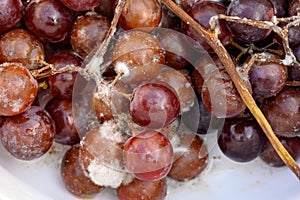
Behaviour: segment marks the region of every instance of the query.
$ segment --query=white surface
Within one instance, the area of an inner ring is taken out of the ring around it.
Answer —
[[[243,164],[235,163],[222,156],[217,147],[215,147],[210,154],[209,165],[202,175],[196,179],[186,183],[179,183],[168,179],[168,191],[167,200],[197,200],[201,199],[208,200],[241,200],[254,200],[266,199],[279,200],[300,200],[300,184],[296,177],[291,173],[287,167],[281,168],[271,168],[258,159],[252,162]],[[60,177],[59,170],[59,164],[63,153],[66,149],[56,144],[50,153],[38,160],[33,162],[26,162],[16,160],[6,153],[4,149],[0,148],[0,178],[0,200],[72,200],[78,199],[66,190]],[[117,198],[113,190],[106,189],[94,198],[100,200],[116,200]]]

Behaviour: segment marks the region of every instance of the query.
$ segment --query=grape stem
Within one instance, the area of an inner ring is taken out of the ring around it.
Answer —
[[[294,26],[299,25],[300,21],[300,15],[299,17],[297,16],[292,19],[295,21],[290,22],[282,28],[278,26],[277,25],[278,21],[276,17],[275,22],[263,21],[254,20],[250,19],[237,17],[233,16],[228,16],[223,14],[219,14],[211,18],[210,23],[211,24],[215,26],[217,20],[222,19],[223,19],[230,22],[239,23],[248,25],[253,26],[264,29],[268,29],[273,31],[279,35],[282,39],[282,43],[286,56],[281,62],[281,64],[288,65],[300,65],[300,64],[297,60],[291,48],[290,47],[288,40],[288,31],[290,27]],[[286,18],[280,18],[281,21],[287,21],[291,20],[290,18],[284,19]]]
[[[287,151],[276,136],[267,120],[257,105],[251,94],[248,90],[243,81],[240,77],[231,58],[229,54],[218,38],[216,34],[210,30],[206,30],[183,10],[178,6],[171,0],[159,0],[180,18],[186,23],[190,25],[200,36],[204,38],[207,43],[208,43],[218,56],[224,67],[231,78],[241,97],[259,124],[277,153],[284,162],[291,170],[297,177],[300,181],[300,168],[296,162]],[[264,22],[260,22],[256,24],[260,25],[258,26],[270,27],[271,25]],[[224,16],[221,16],[221,18],[232,19]],[[236,21],[241,20],[233,18],[232,21]],[[243,21],[247,23],[247,19]]]
[[[97,82],[97,79],[101,78],[101,76],[106,69],[107,65],[102,66],[102,65],[104,61],[104,56],[107,51],[107,49],[116,31],[118,22],[126,2],[126,0],[118,0],[118,2],[114,12],[114,16],[112,20],[111,25],[105,38],[102,43],[99,44],[86,58],[84,62],[83,66],[85,66],[84,71],[88,73],[82,74],[84,75],[88,74],[89,75],[93,74],[95,76],[93,77]]]

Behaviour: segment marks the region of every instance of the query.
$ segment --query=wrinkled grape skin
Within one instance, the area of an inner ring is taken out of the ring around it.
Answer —
[[[118,23],[122,29],[126,30],[144,28],[153,28],[158,27],[159,24],[162,16],[162,7],[160,3],[156,0],[127,0],[126,3],[119,20]]]
[[[124,144],[124,159],[127,170],[133,174],[136,178],[140,180],[151,181],[159,180],[163,178],[167,175],[170,170],[173,160],[173,149],[171,144],[167,138],[161,133],[156,131],[150,130],[145,130],[135,135],[127,140]]]
[[[266,21],[271,21],[275,14],[274,12],[274,8],[272,4],[269,0],[233,0],[229,5],[227,9],[226,14],[230,16],[237,16],[241,18],[247,18],[255,20]],[[226,22],[229,28],[232,33],[237,39],[247,42],[257,42],[263,39],[269,35],[271,31],[267,29],[260,29],[254,26],[243,24],[231,22]]]
[[[134,90],[132,99],[131,99],[129,111],[133,121],[140,125],[144,127],[153,128],[155,129],[164,127],[168,125],[174,121],[178,115],[180,111],[180,104],[179,99],[175,91],[171,87],[166,84],[162,82],[156,81],[151,82],[146,82],[140,85]]]
[[[88,13],[85,15],[81,16],[75,20],[71,33],[70,42],[74,51],[76,51],[80,56],[84,58],[98,45],[103,41],[109,29],[110,25],[110,20],[106,17],[99,14],[93,13]]]
[[[72,24],[72,15],[70,10],[57,0],[32,0],[27,6],[25,10],[24,20],[26,25],[32,34],[33,34],[39,39],[43,41],[49,42],[51,43],[60,42],[64,40],[68,37],[71,30]]]
[[[239,94],[228,74],[227,74],[225,70],[214,70],[208,77],[205,81],[202,88],[202,94],[201,92],[203,103],[209,112],[210,112],[214,115],[219,118],[227,118],[236,116],[240,114],[246,110],[246,106]],[[248,90],[252,93],[250,84],[247,80],[246,85]]]
[[[262,111],[269,122],[275,133],[280,136],[289,137],[294,137],[300,135],[300,89],[297,87],[284,87],[281,91],[277,96],[271,98],[265,99],[262,105]]]
[[[263,98],[268,98],[277,94],[284,86],[288,76],[287,66],[278,63],[266,62],[262,63],[258,62],[255,62],[251,67],[250,72],[249,70],[249,75],[251,86],[252,86],[253,94],[257,95]]]
[[[45,56],[44,48],[42,43],[40,42],[32,35],[27,31],[23,29],[13,29],[2,36],[0,40],[0,62],[21,62],[26,68],[31,69],[35,69],[39,67],[39,62],[44,60]]]
[[[73,10],[78,11],[82,11],[91,10],[96,7],[100,5],[102,1],[103,0],[60,0],[64,5]]]
[[[1,141],[6,150],[12,155],[17,158],[23,160],[32,160],[40,157],[48,151],[52,145],[54,140],[55,130],[55,126],[54,122],[50,116],[45,110],[41,108],[33,105],[30,109],[21,114],[9,117],[4,118],[1,124],[0,129]]]
[[[38,84],[31,74],[28,69],[24,67],[21,63],[5,63],[0,66],[0,116],[12,116],[23,112],[28,109],[35,99],[37,95],[38,91]]]
[[[79,197],[85,198],[84,197],[88,198],[96,194],[102,190],[102,187],[97,185],[91,181],[89,177],[87,176],[86,175],[82,167],[82,162],[80,159],[80,151],[81,147],[79,146],[72,146],[64,155],[61,164],[60,171],[62,179],[67,189],[73,194]]]
[[[3,32],[7,31],[12,28],[21,20],[23,11],[23,5],[21,0],[1,0],[0,5],[0,33]]]
[[[77,132],[76,128],[74,124],[74,120],[72,112],[72,104],[71,100],[63,99],[62,100],[53,98],[48,104],[47,104],[45,109],[46,109],[53,119],[55,123],[56,127],[55,141],[61,144],[70,145],[78,144],[80,142],[80,138]]]
[[[48,81],[52,95],[57,98],[64,99],[71,99],[72,97],[73,88],[77,73],[78,72],[72,71],[68,72],[61,73],[47,77]],[[81,66],[82,62],[82,60],[77,54],[72,51],[66,51],[61,51],[54,54],[48,57],[47,61],[51,64],[53,64],[56,69],[60,69],[66,66],[66,65],[70,65]]]
[[[127,185],[123,184],[119,187],[117,189],[118,198],[121,200],[142,200],[140,199],[147,200],[164,200],[167,194],[167,183],[166,179],[163,179],[155,181],[143,181],[136,179],[133,180],[133,181],[128,184]]]
[[[254,118],[233,118],[229,119],[226,119],[224,125],[223,129],[218,139],[218,143],[221,150],[226,156],[235,161],[240,162],[248,162],[258,157],[262,150],[264,143],[266,139],[262,130],[257,123]]]

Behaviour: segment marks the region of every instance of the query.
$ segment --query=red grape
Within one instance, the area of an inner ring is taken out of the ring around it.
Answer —
[[[237,16],[241,18],[246,18],[250,19],[263,21],[267,21],[271,22],[275,14],[274,8],[272,4],[269,0],[234,0],[228,6],[226,14],[230,16]],[[231,22],[227,22],[228,26],[230,30],[237,39],[247,42],[257,42],[267,37],[272,31],[268,29],[261,29],[257,27],[249,25],[239,23]]]
[[[262,111],[269,122],[275,133],[275,134],[286,137],[292,137],[300,135],[300,89],[297,87],[284,87],[281,91],[277,96],[265,99],[262,105]]]
[[[220,118],[224,118],[233,117],[238,115],[245,111],[246,106],[239,94],[232,81],[229,76],[225,70],[214,70],[205,81],[202,90],[202,99],[205,106],[209,112]],[[249,91],[251,92],[251,86],[249,82],[245,82]]]
[[[130,104],[129,112],[132,117],[133,121],[140,125],[144,127],[153,128],[155,129],[164,127],[168,125],[174,121],[178,115],[180,110],[180,104],[179,99],[175,91],[171,87],[166,84],[162,82],[157,81],[153,82],[145,82],[134,89],[133,95]]]
[[[136,178],[141,180],[152,181],[161,179],[165,177],[169,171],[171,167],[173,160],[173,150],[171,144],[167,138],[161,133],[156,131],[150,130],[145,130],[135,135],[127,140],[124,145],[124,159],[127,170],[132,173]]]
[[[73,88],[77,73],[78,72],[73,72],[72,71],[68,72],[61,73],[47,77],[48,81],[52,95],[57,98],[66,99],[71,99],[72,97]],[[72,51],[66,51],[61,51],[54,54],[48,57],[47,61],[51,64],[53,64],[56,69],[60,69],[66,66],[66,65],[70,65],[81,66],[82,62],[82,60],[77,54]]]
[[[64,5],[73,10],[78,11],[82,11],[91,10],[95,8],[96,7],[101,4],[102,0],[60,0]]]
[[[55,123],[56,127],[55,141],[61,144],[70,145],[78,144],[80,142],[80,138],[75,127],[74,122],[72,111],[72,104],[71,100],[63,99],[58,99],[54,98],[49,102],[48,103],[45,109],[47,110],[53,119]]]
[[[71,31],[72,21],[72,16],[71,11],[67,8],[58,0],[33,0],[26,6],[24,18],[26,25],[31,32],[38,38],[43,41],[52,42],[60,42],[66,39]]]
[[[74,23],[71,33],[70,44],[71,42],[72,47],[78,54],[84,58],[100,43],[103,41],[107,33],[110,26],[110,22],[108,18],[99,14],[93,13],[88,13],[84,15],[77,18]]]
[[[48,151],[52,145],[54,140],[55,130],[55,126],[54,122],[50,116],[45,110],[41,108],[33,105],[30,109],[21,114],[9,117],[5,117],[0,125],[0,129],[1,141],[3,145],[8,152],[15,157],[19,159],[26,160],[32,160],[40,157]]]
[[[27,68],[26,68],[20,63],[4,63],[0,65],[0,106],[1,104],[0,111],[0,116],[10,116],[18,114],[23,112],[29,108],[34,101],[37,95],[38,91],[38,86],[37,82],[33,77]]]
[[[82,167],[82,163],[80,159],[80,151],[81,147],[79,146],[73,146],[65,153],[61,163],[61,167],[60,170],[62,178],[63,181],[68,190],[73,194],[80,197],[91,197],[91,196],[100,192],[103,187],[99,186],[92,182],[90,178],[86,175]]]
[[[133,29],[137,29],[146,28],[146,29],[158,27],[159,24],[162,16],[162,8],[160,3],[156,0],[127,0],[126,3],[119,20],[118,23],[122,28],[126,30]]]
[[[224,125],[223,129],[218,139],[218,143],[221,150],[226,156],[235,161],[240,162],[248,162],[258,157],[262,150],[264,143],[266,139],[262,130],[259,126],[255,119],[250,117],[251,118],[234,118],[226,119]]]
[[[163,179],[155,181],[144,181],[136,179],[133,180],[133,181],[128,184],[123,184],[119,187],[117,188],[117,192],[119,200],[164,200],[167,194],[167,183],[166,179]]]
[[[12,28],[21,20],[23,12],[23,5],[21,0],[1,0],[0,5],[0,33],[3,32],[4,32]]]
[[[218,3],[209,1],[199,1],[192,6],[188,13],[192,17],[200,24],[206,29],[210,29],[210,25],[209,22],[211,18],[212,17],[218,14],[225,14],[226,10],[226,7]],[[187,24],[184,24],[183,27],[184,30],[188,36],[195,40],[197,45],[200,45],[201,50],[203,48],[202,47],[206,50],[210,52],[214,51],[212,49],[202,37],[191,27]],[[221,20],[219,20],[220,29],[221,31],[219,35],[218,36],[223,45],[227,44],[228,41],[231,35],[228,29],[227,28],[225,21]]]
[[[112,63],[116,72],[119,73],[124,73],[121,80],[127,83],[137,83],[141,82],[145,80],[150,80],[156,77],[160,73],[162,66],[165,62],[165,52],[160,43],[155,36],[145,32],[139,31],[131,31],[123,33],[117,41],[114,47],[112,54]]]
[[[35,69],[40,67],[39,62],[44,60],[45,56],[43,44],[39,42],[36,38],[27,31],[23,29],[13,29],[2,36],[0,40],[0,62],[20,62],[29,69]]]
[[[276,167],[281,167],[285,166],[285,164],[279,156],[269,141],[266,141],[266,142],[260,155],[260,158],[266,163],[271,166]],[[299,138],[295,137],[291,138],[282,137],[278,137],[281,143],[286,149],[294,159],[298,159],[300,155],[300,142]]]
[[[208,161],[208,153],[206,147],[202,139],[198,136],[192,133],[188,132],[180,133],[180,141],[178,145],[174,147],[174,161],[171,169],[167,176],[178,181],[185,181],[193,179],[199,175],[203,171],[207,165]]]
[[[252,88],[254,94],[259,96],[263,98],[267,98],[276,95],[284,86],[287,79],[288,75],[287,67],[285,65],[273,62],[255,62],[251,67],[249,74],[250,81]]]

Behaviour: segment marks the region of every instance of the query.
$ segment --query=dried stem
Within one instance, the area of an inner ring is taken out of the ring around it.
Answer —
[[[159,0],[164,4],[179,17],[186,23],[187,23],[202,37],[206,40],[206,41],[212,48],[218,56],[237,89],[243,100],[265,133],[269,140],[272,145],[280,157],[300,180],[300,169],[296,162],[286,150],[274,133],[270,125],[252,97],[244,83],[237,72],[234,64],[225,48],[220,41],[212,31],[205,29],[192,18],[184,11],[179,7],[171,0]],[[260,27],[268,28],[274,25],[269,23],[252,21]],[[232,18],[232,21],[240,23],[239,20],[242,20],[239,18]],[[244,19],[245,23],[250,22]],[[221,18],[226,18],[225,16],[221,16]]]
[[[296,87],[300,87],[300,81],[286,81],[285,85],[287,86]]]
[[[289,45],[288,38],[288,28],[295,25],[300,22],[299,21],[299,17],[294,19],[297,20],[292,22],[291,22],[282,28],[278,26],[277,27],[277,22],[261,21],[244,18],[241,18],[233,16],[228,16],[223,14],[219,14],[218,16],[212,18],[211,20],[214,20],[223,19],[227,21],[232,22],[244,24],[264,29],[268,29],[273,31],[279,35],[282,39],[282,44],[286,55],[285,59],[284,59],[280,62],[285,65],[299,65],[299,63],[294,55],[292,50]]]
[[[105,38],[102,43],[99,44],[91,54],[89,54],[85,60],[85,69],[84,71],[88,72],[89,75],[93,74],[95,75],[94,79],[97,81],[98,78],[101,78],[101,76],[106,69],[108,67],[102,66],[102,65],[104,61],[104,56],[107,51],[107,49],[115,33],[117,28],[116,28],[123,9],[125,5],[126,1],[127,0],[118,0],[118,3],[115,9],[114,17],[111,23],[111,25]]]

